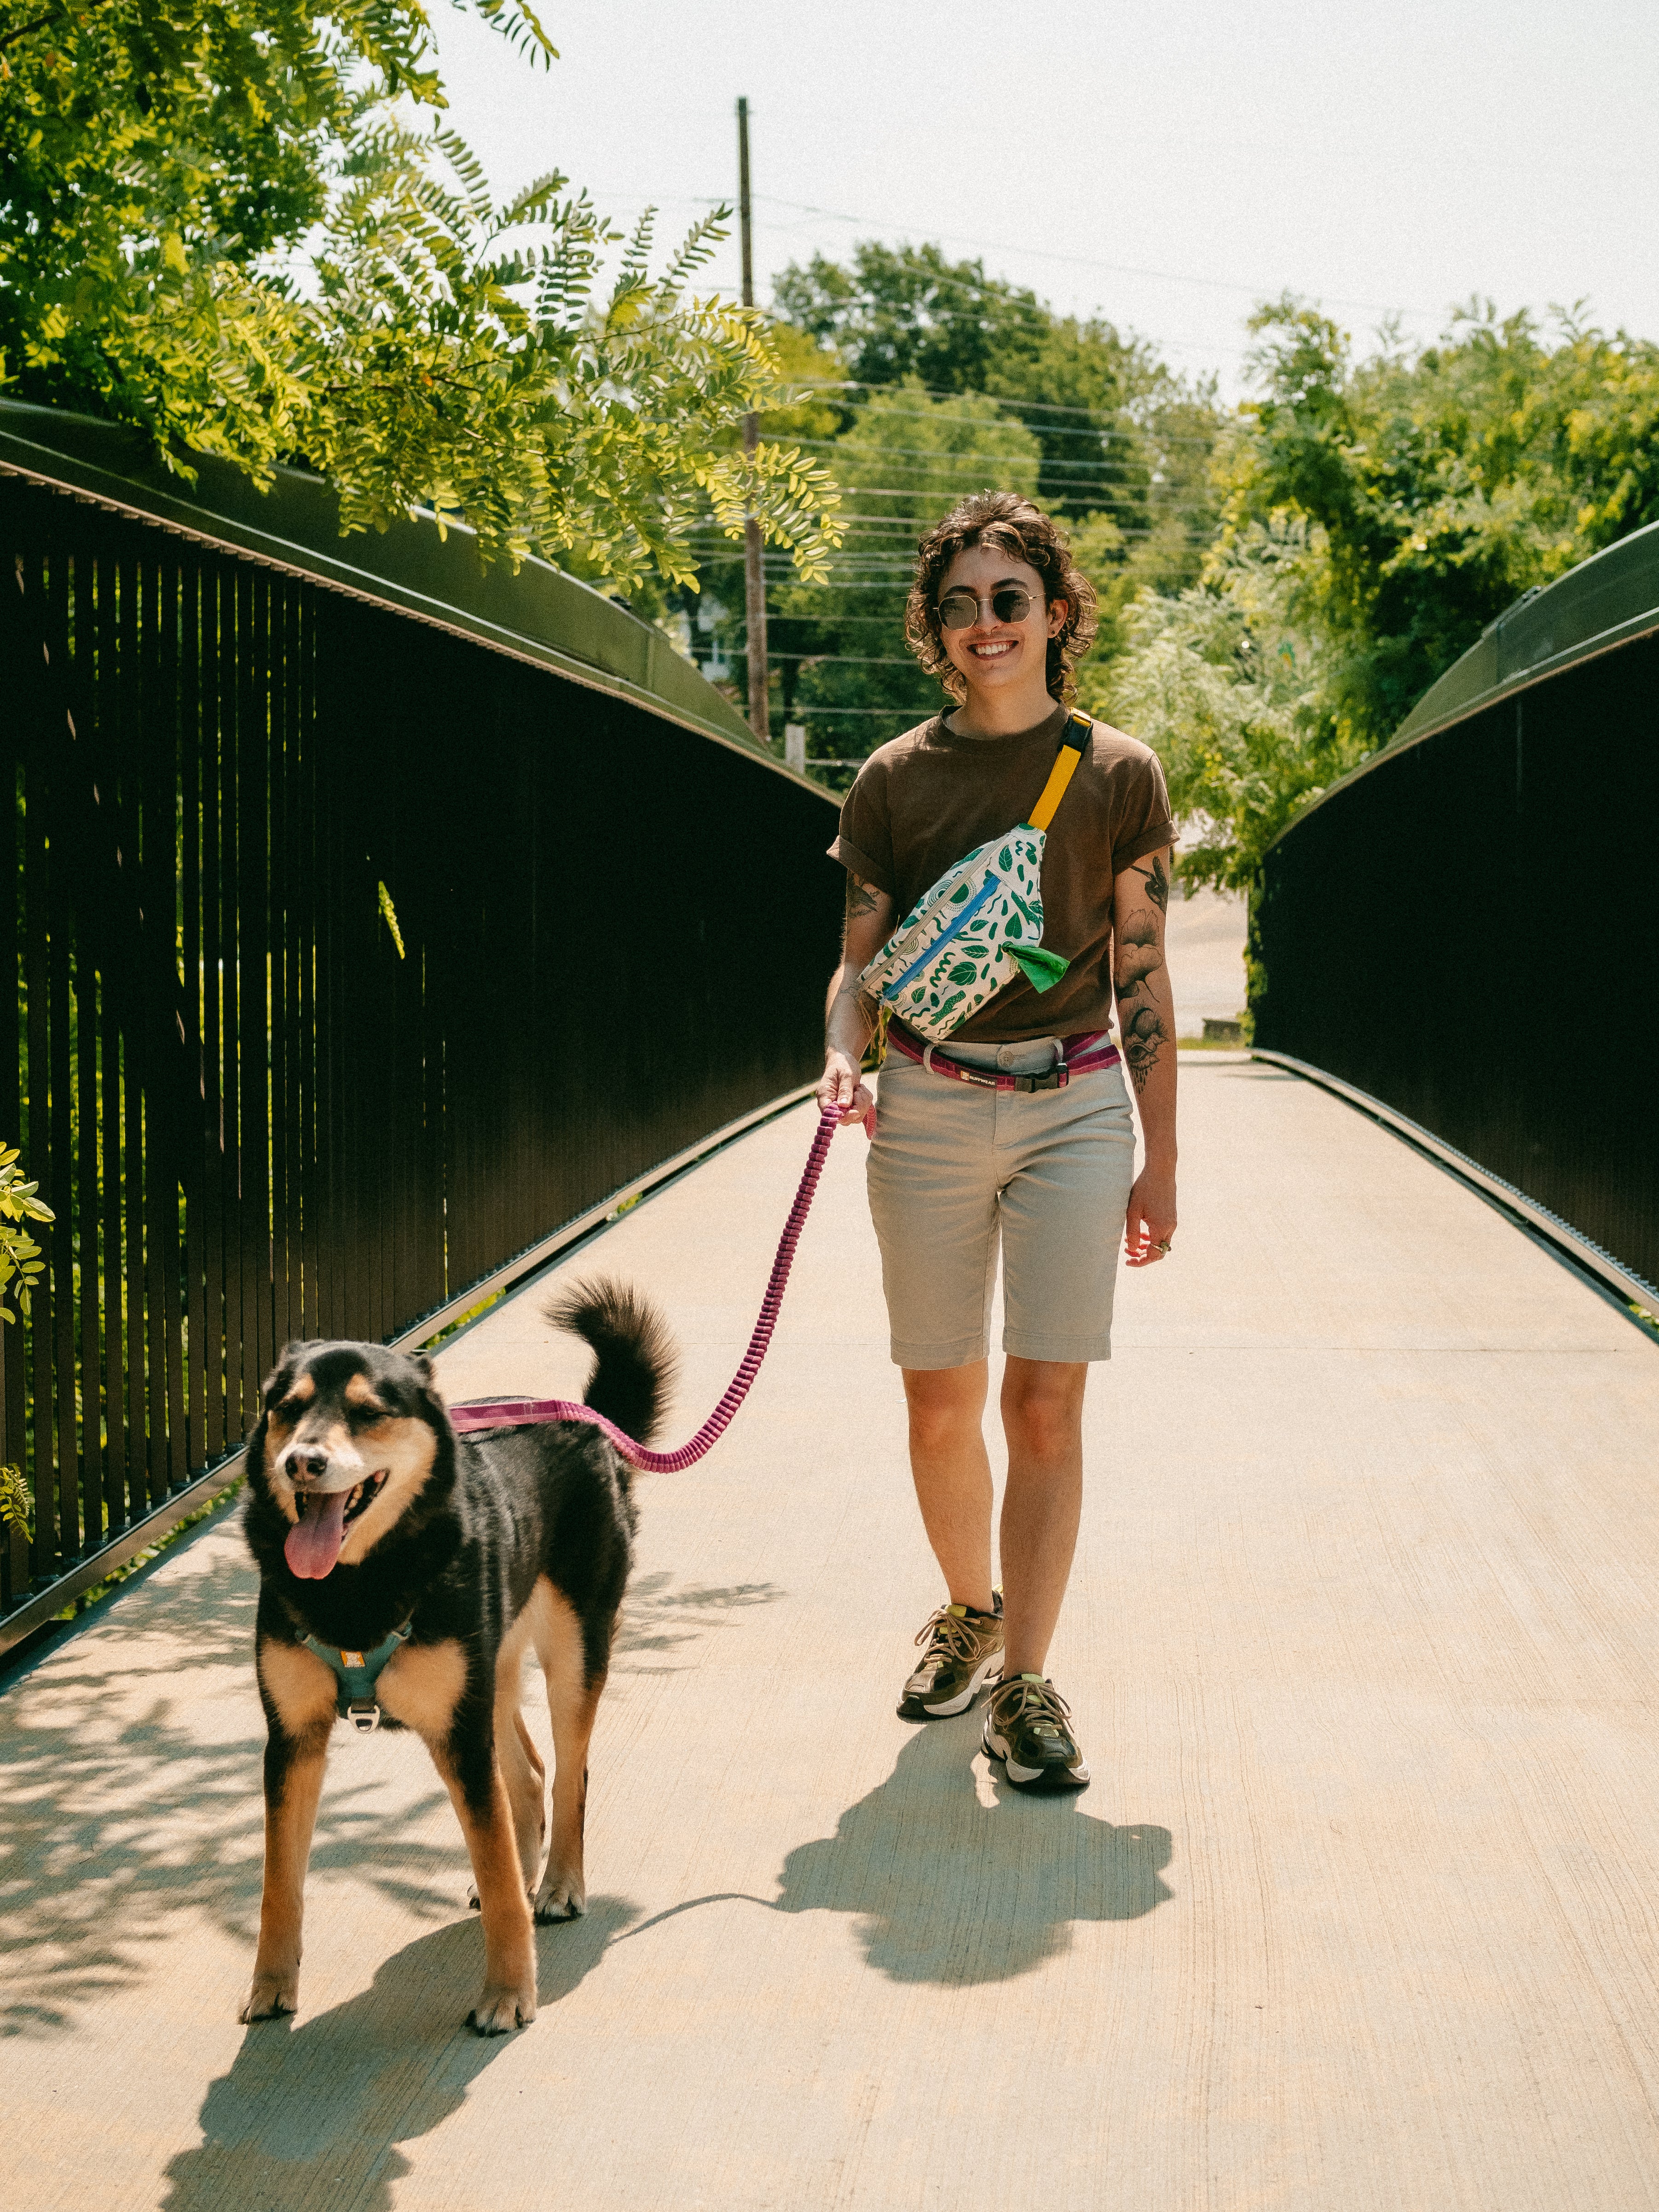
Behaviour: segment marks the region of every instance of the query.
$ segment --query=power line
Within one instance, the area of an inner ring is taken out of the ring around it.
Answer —
[[[941,488],[923,510],[864,518],[846,518],[866,540],[880,528],[924,531],[940,520],[948,503],[986,490],[983,484],[951,489]],[[1208,516],[1217,514],[1220,502],[1204,499],[1170,499],[1146,502],[1162,517],[1183,515]],[[680,543],[696,542],[706,547],[731,546],[732,539],[706,526],[693,526]],[[1133,521],[1115,524],[1121,534],[1127,538],[1157,528],[1157,523]],[[775,547],[768,556],[774,560],[783,557]]]
[[[916,392],[943,399],[985,398],[1003,409],[1033,409],[1075,414],[1097,413],[1103,410],[1066,407],[1019,398],[972,390],[959,391],[910,385],[908,380],[878,385],[866,380],[845,380],[840,382],[808,385],[798,382],[788,388],[798,392],[854,388],[877,393]],[[1236,418],[1229,415],[1214,436],[1161,431],[1153,426],[1122,422],[1101,425],[1097,434],[1103,438],[1116,437],[1127,443],[1131,437],[1152,445],[1193,445],[1212,447],[1222,428],[1237,428]],[[918,410],[886,405],[875,411],[880,419],[902,418],[938,422],[942,418],[939,409]],[[1033,426],[1005,416],[993,419],[957,416],[945,420],[980,420],[994,428],[1018,427],[1031,432]],[[1048,434],[1085,435],[1092,433],[1065,431]],[[1171,402],[1171,405],[1194,405],[1197,402]],[[843,436],[859,426],[857,417]]]
[[[1247,358],[1250,349],[1244,347],[1188,339],[1162,337],[1152,342],[1160,352],[1185,352],[1199,356],[1203,362],[1210,362],[1218,355],[1240,359]],[[799,236],[805,230],[806,226],[760,222],[756,224],[757,231],[784,237]],[[1104,319],[1104,307],[1097,302],[1092,314]],[[1382,310],[1387,314],[1394,310]]]
[[[909,380],[881,382],[848,378],[831,380],[798,380],[798,388],[807,391],[861,390],[875,392],[890,392],[918,390],[933,398],[957,398],[966,396],[981,396],[996,398],[1000,404],[1037,408],[1045,412],[1092,416],[1105,411],[1099,408],[1082,407],[990,394],[974,394],[947,387],[932,387],[914,384]],[[774,315],[773,319],[785,322],[787,319]],[[883,412],[902,411],[892,408]],[[920,415],[924,410],[912,410]]]
[[[875,458],[918,459],[939,464],[1006,461],[1029,462],[1032,457],[1025,454],[1000,454],[988,450],[982,454],[939,448],[902,448],[883,446]],[[1115,460],[1089,462],[1070,458],[1056,465],[1037,464],[1042,474],[1052,479],[1083,480],[1093,477],[1139,472],[1130,464]],[[799,447],[827,452],[844,451],[846,441],[802,437],[788,441]],[[878,493],[884,488],[854,485],[841,489]],[[985,428],[1024,428],[1019,424],[988,425]]]
[[[938,240],[971,245],[977,252],[1012,253],[1067,265],[1096,269],[1109,273],[1186,284],[1199,289],[1221,290],[1258,298],[1279,296],[1289,288],[1285,284],[1268,285],[1201,276],[1036,248],[1026,245],[975,240],[962,234],[935,232]],[[764,204],[836,220],[887,228],[878,219],[766,196],[756,196]],[[1399,313],[1432,318],[1429,310],[1407,307],[1397,302],[1387,305],[1321,294],[1330,305],[1386,314]]]
[[[1267,283],[1223,279],[1036,248],[1023,241],[1017,243],[976,239],[967,234],[934,231],[923,242],[954,243],[982,253],[1008,254],[1077,267],[1259,298],[1277,297],[1292,288],[1283,282]],[[865,226],[877,233],[892,227],[884,219],[757,193],[756,204]],[[1395,302],[1386,305],[1312,290],[1310,295],[1316,302],[1380,314],[1402,313],[1434,322],[1442,312]],[[730,206],[730,195],[676,195],[649,196],[654,206]],[[607,197],[630,199],[636,186]],[[799,227],[768,226],[770,229],[790,230]],[[1014,280],[993,278],[987,281],[1014,283]]]
[[[917,526],[928,528],[939,519],[937,510],[930,508],[927,513],[919,512],[874,514],[837,513],[837,522],[858,526],[861,532],[898,529],[908,530]],[[1161,513],[1184,512],[1207,514],[1219,509],[1220,501],[1200,501],[1161,503]],[[913,495],[894,492],[892,497]]]
[[[1136,466],[1115,460],[1085,463],[1073,459],[1045,465],[1028,453],[953,451],[947,448],[883,448],[874,454],[852,454],[849,458],[901,463],[892,472],[911,477],[924,477],[933,472],[923,469],[911,470],[901,465],[911,459],[934,464],[934,467],[1008,465],[1035,467],[1048,479],[1083,483],[1096,481],[1148,480],[1163,473],[1152,465]],[[915,487],[842,483],[836,487],[841,491],[881,496],[902,496]],[[790,441],[800,447],[830,454],[842,450],[840,441],[799,438]]]

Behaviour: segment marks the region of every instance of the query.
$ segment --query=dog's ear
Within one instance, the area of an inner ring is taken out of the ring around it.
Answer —
[[[270,1413],[290,1389],[297,1369],[309,1346],[304,1341],[294,1340],[286,1345],[279,1354],[276,1365],[262,1384],[262,1404],[264,1412]]]
[[[447,1431],[448,1424],[447,1411],[432,1360],[423,1352],[417,1351],[406,1355],[416,1379],[423,1412],[430,1425],[441,1433]]]

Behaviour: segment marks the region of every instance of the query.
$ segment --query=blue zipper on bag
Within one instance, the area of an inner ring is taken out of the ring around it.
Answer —
[[[995,892],[1003,887],[1000,878],[989,874],[981,890],[969,903],[945,932],[921,954],[900,975],[883,989],[882,998],[890,1001],[894,1000],[918,970],[929,964],[963,930]]]

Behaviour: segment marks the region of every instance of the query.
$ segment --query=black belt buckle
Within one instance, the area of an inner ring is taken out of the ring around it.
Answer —
[[[1063,1065],[1052,1070],[1030,1075],[1015,1076],[1012,1079],[1017,1091],[1030,1092],[1054,1091],[1067,1086],[1069,1071]]]

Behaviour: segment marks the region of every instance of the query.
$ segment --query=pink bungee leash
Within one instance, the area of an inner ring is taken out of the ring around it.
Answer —
[[[746,1398],[769,1345],[789,1276],[795,1249],[833,1138],[842,1122],[837,1109],[824,1108],[777,1249],[763,1300],[745,1354],[733,1378],[709,1418],[689,1442],[673,1452],[653,1452],[627,1436],[604,1415],[581,1403],[556,1400],[487,1400],[459,1403],[448,1408],[449,1419],[458,1432],[560,1421],[580,1421],[597,1426],[635,1468],[651,1473],[678,1473],[700,1461],[725,1431]]]

